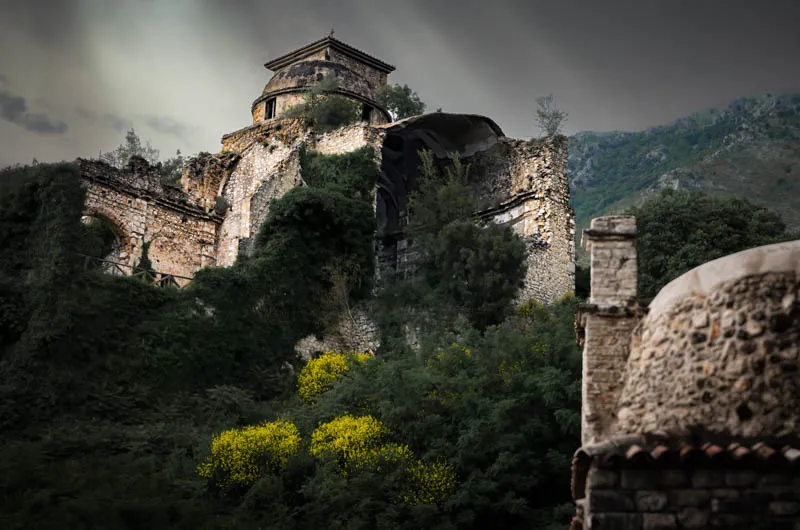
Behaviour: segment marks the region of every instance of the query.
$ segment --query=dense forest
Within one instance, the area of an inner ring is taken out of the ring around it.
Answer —
[[[374,295],[373,212],[370,201],[378,174],[369,147],[346,155],[326,156],[307,151],[301,159],[307,184],[274,201],[251,254],[231,267],[203,269],[185,289],[153,286],[146,277],[108,276],[82,257],[107,253],[108,238],[102,226],[80,222],[84,198],[77,166],[67,163],[11,167],[0,172],[0,455],[0,527],[5,529],[160,528],[382,529],[565,528],[573,511],[569,495],[569,463],[579,444],[581,355],[574,337],[573,314],[586,292],[587,271],[579,270],[576,293],[545,306],[534,301],[513,305],[525,272],[525,244],[508,226],[477,227],[469,212],[476,211],[468,183],[468,167],[456,158],[443,169],[423,155],[420,191],[411,197],[411,232],[417,248],[413,277],[388,279]],[[697,193],[670,191],[632,210],[639,220],[642,294],[651,295],[672,278],[705,261],[744,248],[792,238],[779,215],[743,200],[716,199]],[[381,333],[377,352],[326,352],[304,364],[293,351],[298,339],[324,330],[347,306],[367,306]]]

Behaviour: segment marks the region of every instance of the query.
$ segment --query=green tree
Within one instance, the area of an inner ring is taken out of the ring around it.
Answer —
[[[409,207],[410,222],[408,232],[414,246],[414,256],[410,262],[420,278],[411,284],[420,289],[418,309],[427,306],[435,313],[445,310],[440,316],[450,321],[454,316],[453,311],[462,313],[479,329],[501,322],[508,313],[524,279],[526,249],[523,241],[509,227],[492,223],[479,224],[474,217],[478,207],[476,195],[469,182],[469,166],[463,164],[457,156],[453,157],[449,166],[439,170],[430,151],[422,151],[419,181],[419,191],[412,194]],[[441,322],[437,317],[430,322]]]
[[[282,512],[299,513],[298,527],[342,526],[356,528],[564,528],[573,510],[569,493],[569,460],[580,443],[580,352],[574,340],[573,317],[576,299],[565,299],[547,307],[534,303],[526,306],[503,323],[482,333],[465,324],[455,333],[435,329],[421,341],[425,344],[420,352],[390,353],[382,346],[375,360],[352,370],[320,396],[314,405],[297,410],[293,414],[302,432],[312,432],[316,426],[353,411],[377,418],[391,435],[386,441],[406,448],[423,461],[447,463],[456,473],[456,487],[441,505],[396,503],[397,493],[410,486],[401,469],[389,468],[379,473],[362,470],[341,479],[338,469],[323,466],[307,471],[302,484],[305,497],[295,505],[287,495]],[[253,491],[254,497],[266,501],[266,491]]]
[[[159,150],[152,147],[148,140],[144,145],[133,128],[127,132],[123,143],[112,151],[101,154],[100,159],[110,165],[120,169],[125,167],[132,156],[138,156],[143,158],[152,165],[158,164],[160,154]]]
[[[553,95],[536,98],[537,107],[536,114],[536,121],[539,127],[546,136],[553,136],[561,133],[561,128],[567,117],[567,113],[556,107]]]
[[[176,150],[176,156],[170,158],[163,162],[159,162],[160,151],[152,147],[149,141],[143,143],[134,129],[130,129],[126,134],[124,142],[112,151],[101,154],[99,159],[120,170],[125,167],[132,156],[138,156],[144,158],[150,165],[159,165],[159,172],[163,185],[176,187],[180,179],[182,170],[185,164],[185,160],[180,150]]]
[[[412,89],[407,85],[388,85],[389,84],[380,87],[377,91],[377,102],[390,113],[393,121],[425,113],[426,105]]]
[[[625,213],[636,216],[638,237],[637,241],[640,296],[654,297],[662,287],[685,272],[708,261],[749,248],[791,239],[797,236],[788,232],[787,228],[780,215],[745,199],[734,198],[726,199],[714,198],[703,193],[667,189],[636,207],[631,208]]]

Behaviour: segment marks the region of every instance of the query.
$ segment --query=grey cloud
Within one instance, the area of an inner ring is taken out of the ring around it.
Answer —
[[[0,0],[0,11],[6,24],[22,29],[37,41],[49,46],[62,48],[66,46],[71,48],[77,44],[75,37],[80,35],[82,23],[80,16],[81,0],[27,0],[23,2],[12,0]]]
[[[28,112],[28,107],[25,98],[14,94],[8,90],[4,89],[0,91],[0,118],[4,120],[18,125],[32,132],[43,134],[64,134],[67,130],[67,124],[61,121],[55,121],[43,114]]]
[[[98,124],[112,129],[120,133],[125,132],[133,128],[133,124],[131,120],[109,112],[105,112],[100,114],[88,108],[80,106],[76,108],[76,114],[82,118],[93,124]]]
[[[184,140],[189,131],[189,126],[186,124],[164,116],[148,115],[143,117],[146,125],[155,132],[176,137]]]

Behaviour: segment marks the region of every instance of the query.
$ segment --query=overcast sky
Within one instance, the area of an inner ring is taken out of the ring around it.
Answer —
[[[95,155],[118,145],[131,125],[167,158],[180,148],[185,154],[219,150],[221,135],[250,124],[249,106],[272,75],[262,63],[324,36],[334,27],[336,37],[397,67],[389,82],[411,85],[431,109],[491,116],[508,136],[527,137],[538,133],[533,118],[536,97],[553,93],[559,106],[570,114],[564,131],[568,134],[583,130],[638,130],[746,95],[763,91],[800,92],[800,0],[755,0],[544,0],[401,0],[0,0],[0,167],[17,162],[50,161]]]

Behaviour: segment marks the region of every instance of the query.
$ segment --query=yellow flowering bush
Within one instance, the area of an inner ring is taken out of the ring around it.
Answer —
[[[329,422],[320,424],[312,434],[310,452],[313,456],[321,457],[327,454],[333,455],[342,463],[349,465],[360,465],[371,452],[380,448],[386,431],[382,423],[372,416],[355,417],[347,413]]]
[[[316,358],[311,360],[302,368],[298,377],[298,392],[302,400],[310,403],[317,396],[331,388],[332,384],[343,376],[355,362],[364,363],[372,356],[366,353],[351,352],[346,354],[329,351]]]
[[[425,503],[430,504],[440,503],[454,491],[456,484],[456,475],[452,466],[436,462],[426,463],[416,459],[408,446],[384,442],[387,431],[382,423],[372,416],[355,417],[348,414],[320,425],[313,433],[309,452],[316,457],[334,456],[342,467],[342,473],[346,478],[349,472],[363,470],[382,472],[398,464],[408,463],[406,470],[408,474],[410,490],[397,500],[413,504]]]
[[[448,464],[437,462],[425,463],[421,461],[417,461],[409,467],[409,471],[413,485],[412,493],[404,497],[404,501],[410,504],[439,504],[452,494],[456,486],[456,476],[454,468]]]
[[[413,454],[408,446],[389,443],[380,446],[371,448],[367,450],[360,460],[351,463],[351,467],[358,469],[367,469],[378,472],[383,472],[386,465],[392,466],[405,461],[411,461],[413,458]]]
[[[299,431],[293,423],[280,420],[259,425],[224,431],[213,438],[211,445],[211,456],[204,462],[198,466],[198,473],[201,477],[217,479],[224,490],[235,486],[249,486],[268,473],[280,472],[285,466],[289,458],[298,452],[301,442]]]

